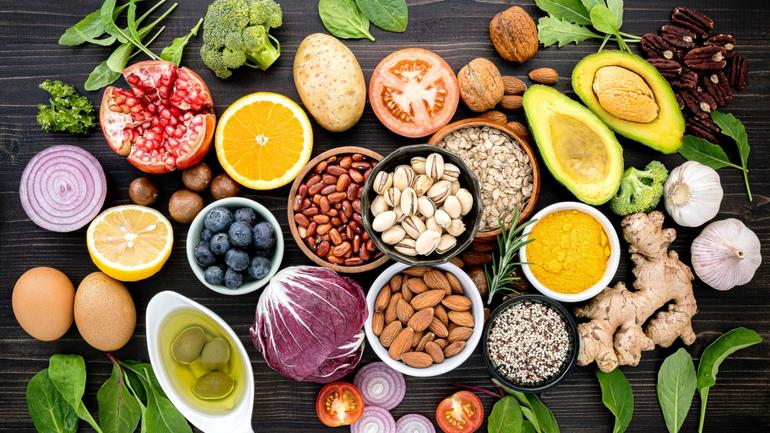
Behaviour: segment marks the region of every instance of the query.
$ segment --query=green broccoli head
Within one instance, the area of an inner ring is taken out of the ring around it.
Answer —
[[[245,66],[265,70],[271,66],[280,55],[280,43],[268,33],[270,29],[282,26],[282,13],[279,5],[274,0],[215,0],[209,7],[204,22],[203,40],[204,44],[201,49],[201,59],[219,78],[227,78],[232,74],[230,70]]]
[[[628,168],[624,173],[619,191],[616,196],[611,199],[610,203],[610,207],[612,211],[619,215],[628,215],[639,212],[647,212],[655,208],[659,202],[664,190],[664,183],[668,176],[668,171],[664,165],[657,161],[653,161],[646,165],[645,170],[640,170],[633,167]]]

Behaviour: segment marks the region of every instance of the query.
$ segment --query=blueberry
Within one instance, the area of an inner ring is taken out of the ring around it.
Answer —
[[[236,221],[242,221],[247,223],[252,226],[256,224],[258,217],[255,211],[251,208],[240,208],[235,211],[234,216]]]
[[[205,227],[215,232],[222,232],[226,230],[233,221],[233,216],[231,211],[223,207],[219,206],[210,210],[205,217]]]
[[[209,266],[204,272],[204,278],[207,283],[214,285],[219,285],[219,286],[223,285],[224,280],[225,272],[220,266]]]
[[[237,249],[229,249],[225,255],[225,261],[226,265],[236,271],[240,272],[246,270],[249,264],[249,256],[245,251]]]
[[[210,243],[210,248],[213,253],[220,256],[225,254],[231,247],[227,234],[223,233],[217,233],[212,236]]]
[[[271,267],[271,263],[269,259],[265,257],[259,256],[255,256],[251,261],[248,268],[248,273],[252,278],[257,279],[261,279],[265,277],[269,272]]]
[[[229,240],[231,244],[237,247],[246,247],[250,245],[252,240],[252,230],[251,225],[245,222],[241,221],[236,221],[229,227],[228,232]]]
[[[201,233],[200,238],[201,240],[205,242],[209,242],[214,234],[214,232],[208,228],[204,228]]]
[[[224,283],[226,287],[232,289],[236,289],[240,287],[243,282],[243,275],[239,272],[229,267],[224,274]]]
[[[275,230],[271,224],[267,222],[261,222],[253,227],[253,240],[254,246],[258,249],[266,250],[271,248],[275,245],[276,239],[276,235]]]
[[[216,262],[216,258],[212,252],[208,243],[201,241],[195,246],[194,251],[194,256],[195,260],[199,265],[203,267],[207,267],[212,265]]]

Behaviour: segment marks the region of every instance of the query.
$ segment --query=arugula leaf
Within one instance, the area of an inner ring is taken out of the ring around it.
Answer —
[[[623,18],[624,4],[623,0],[607,0],[606,4],[608,8],[613,14],[617,23],[618,31],[622,26],[623,22]]]
[[[86,42],[104,46],[108,46],[115,42],[116,38],[113,36],[103,39],[96,39],[103,35],[106,31],[101,19],[101,8],[84,17],[79,21],[65,30],[65,32],[59,37],[58,44],[66,46],[75,46],[80,45]],[[128,5],[126,4],[115,8],[113,14],[115,20]]]
[[[82,357],[78,355],[67,355],[55,354],[50,358],[48,372],[50,379],[65,401],[72,407],[79,418],[87,422],[98,433],[103,433],[103,432],[85,406],[82,400],[85,391],[86,377],[86,368],[85,363]]]
[[[99,420],[105,433],[133,433],[138,425],[142,414],[140,406],[136,399],[132,398],[129,390],[125,383],[124,374],[117,361],[111,358],[113,365],[113,369],[110,377],[97,392],[97,396]]]
[[[540,42],[547,47],[558,43],[559,48],[574,42],[576,44],[585,40],[595,38],[601,38],[601,36],[593,32],[586,26],[577,25],[551,16],[538,18],[538,33]]]
[[[633,414],[634,399],[632,390],[628,381],[625,376],[619,368],[615,368],[612,372],[605,373],[600,370],[596,370],[596,374],[602,391],[602,400],[605,405],[615,417],[615,421],[613,429],[613,433],[621,433],[625,432],[629,425]]]
[[[76,433],[80,421],[74,410],[64,399],[54,386],[48,374],[48,369],[43,369],[32,377],[28,383],[26,391],[26,398],[30,417],[36,430],[42,433]]]
[[[716,170],[726,167],[741,169],[741,167],[730,162],[728,157],[721,146],[709,142],[702,138],[690,135],[685,135],[682,146],[678,152],[688,160],[695,161],[710,167]]]
[[[522,430],[523,417],[520,405],[514,396],[505,396],[494,404],[492,411],[488,418],[488,433],[520,433]]]
[[[197,36],[198,31],[204,20],[201,17],[196,26],[194,26],[188,34],[174,39],[171,44],[162,50],[160,55],[160,59],[176,63],[178,67],[181,63],[184,49],[192,37]]]
[[[750,147],[748,142],[748,138],[744,124],[730,113],[712,112],[711,115],[713,121],[719,126],[722,133],[727,136],[733,139],[736,143],[741,161],[744,180],[749,202],[753,201],[748,176],[748,159],[750,151]]]
[[[404,32],[408,24],[408,8],[405,0],[355,0],[356,4],[364,16],[365,16],[376,26],[383,30],[394,32]]]
[[[542,10],[548,13],[552,17],[568,21],[575,24],[580,24],[582,25],[591,24],[591,20],[589,16],[589,12],[579,0],[535,0],[535,4]]]
[[[665,359],[658,373],[657,390],[658,398],[667,428],[670,433],[676,433],[680,430],[689,411],[695,393],[697,379],[692,357],[684,348],[680,348],[676,352]]]
[[[348,39],[358,39],[365,38],[374,41],[375,39],[369,31],[369,19],[364,15],[360,11],[354,0],[319,0],[318,5],[319,16],[326,29],[333,35],[339,38]]]

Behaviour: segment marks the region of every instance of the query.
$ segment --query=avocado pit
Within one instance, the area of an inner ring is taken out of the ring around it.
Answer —
[[[649,123],[655,120],[658,116],[660,109],[651,88],[640,75],[626,68],[612,65],[602,67],[596,70],[592,86],[594,92],[602,108],[615,117],[631,122],[642,123]]]

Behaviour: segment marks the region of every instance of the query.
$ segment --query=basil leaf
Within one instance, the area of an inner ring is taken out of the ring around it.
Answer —
[[[730,113],[715,112],[711,112],[711,118],[719,127],[722,133],[733,139],[736,143],[738,148],[740,158],[744,168],[747,166],[748,158],[750,151],[747,134],[743,123]]]
[[[523,418],[521,408],[516,398],[509,396],[505,396],[494,405],[491,413],[488,418],[488,433],[521,433]]]
[[[629,425],[633,414],[634,399],[631,387],[625,376],[619,368],[615,368],[612,372],[606,373],[596,369],[596,373],[602,392],[602,400],[604,404],[615,417],[615,421],[613,433],[621,433],[625,432]]]
[[[367,17],[362,14],[353,0],[319,0],[318,7],[319,15],[326,29],[334,36],[345,39],[358,39],[365,38],[373,41],[376,39],[369,33],[369,21]]]
[[[203,22],[202,17],[198,22],[196,26],[194,26],[188,34],[174,39],[170,45],[161,50],[160,59],[172,62],[180,66],[184,49],[192,37],[197,36],[198,31]]]
[[[131,396],[129,390],[124,381],[124,374],[117,362],[113,360],[113,368],[111,376],[102,386],[97,393],[98,411],[100,424],[105,433],[133,433],[138,425],[141,417],[142,411],[140,406],[136,399]]]
[[[148,404],[145,412],[146,428],[148,432],[157,433],[193,433],[186,420],[166,397],[157,391],[153,383],[153,380],[149,377],[149,373],[145,369],[145,378],[149,386],[147,394],[148,398]]]
[[[75,411],[78,417],[91,425],[91,427],[99,433],[103,433],[101,429],[83,403],[82,398],[85,391],[86,377],[86,370],[85,363],[82,357],[78,355],[67,355],[55,354],[50,358],[48,372],[50,379],[63,398]]]
[[[720,336],[705,349],[700,357],[697,374],[697,389],[699,393],[701,401],[699,424],[699,432],[703,432],[709,389],[716,384],[716,377],[721,363],[730,355],[739,350],[761,343],[764,340],[755,331],[742,327],[738,327]]]
[[[539,18],[538,23],[538,33],[539,41],[546,47],[558,43],[559,48],[574,42],[576,44],[585,40],[595,38],[601,38],[601,36],[591,31],[588,27],[575,24],[553,17],[549,16]]]
[[[601,5],[595,5],[590,11],[590,16],[593,27],[604,33],[616,35],[619,30],[619,25],[614,15],[607,6]]]
[[[677,151],[688,160],[699,162],[716,170],[725,167],[731,167],[741,169],[741,167],[730,162],[728,157],[721,146],[709,142],[702,138],[690,135],[685,135],[682,147]]]
[[[546,12],[552,17],[568,21],[572,23],[584,25],[591,24],[589,13],[585,6],[581,2],[580,0],[534,0],[537,7]]]
[[[623,18],[624,4],[623,0],[606,0],[606,4],[608,8],[613,14],[617,23],[618,31],[622,26],[623,22]]]
[[[383,30],[394,32],[403,32],[407,29],[408,21],[408,8],[405,0],[355,0],[356,4],[364,16],[368,18],[373,24]]]
[[[665,359],[658,373],[657,388],[658,398],[667,428],[670,433],[676,433],[680,430],[689,411],[696,388],[697,379],[692,357],[684,348],[680,348],[676,352]]]
[[[47,369],[43,369],[32,377],[27,385],[26,396],[29,414],[34,426],[38,433],[77,433],[79,420],[74,410],[64,399],[55,387],[49,377]]]

